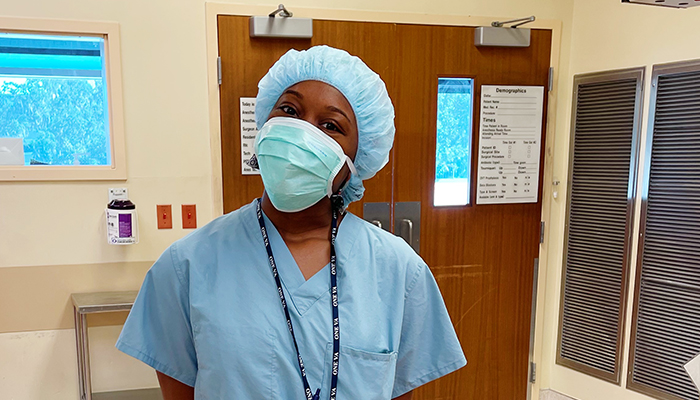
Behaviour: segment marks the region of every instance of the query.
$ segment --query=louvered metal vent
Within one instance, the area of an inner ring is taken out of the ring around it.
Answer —
[[[698,400],[698,393],[682,366],[700,351],[700,63],[675,67],[663,66],[654,68],[651,119],[652,131],[651,155],[644,186],[643,209],[643,244],[637,282],[638,299],[633,329],[631,388],[660,397]]]
[[[600,74],[577,76],[575,83],[572,159],[570,174],[568,210],[558,357],[559,363],[598,377],[615,382],[619,381],[619,372],[622,331],[621,327],[627,267],[635,168],[638,146],[639,114],[643,68]]]

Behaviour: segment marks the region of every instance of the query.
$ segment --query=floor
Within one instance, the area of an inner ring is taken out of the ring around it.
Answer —
[[[160,389],[155,389],[128,390],[122,391],[93,393],[92,398],[94,400],[162,400],[163,398],[161,394]]]
[[[547,390],[541,390],[539,400],[577,400],[559,393],[549,389],[545,389]]]

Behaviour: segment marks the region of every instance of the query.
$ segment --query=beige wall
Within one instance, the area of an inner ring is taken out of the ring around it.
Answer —
[[[575,0],[574,7],[571,48],[570,71],[564,83],[568,90],[559,112],[559,129],[554,158],[554,176],[562,182],[560,194],[566,193],[567,164],[572,82],[573,74],[641,66],[648,66],[645,87],[645,96],[642,143],[645,140],[651,69],[652,64],[700,58],[699,35],[696,27],[700,19],[700,8],[681,10],[657,7],[623,4],[617,0]],[[623,365],[623,385],[618,386],[595,379],[555,364],[557,329],[559,306],[563,241],[563,221],[565,214],[565,195],[561,195],[553,204],[550,217],[551,225],[549,232],[548,267],[544,311],[545,321],[542,354],[543,387],[547,387],[581,400],[598,400],[602,399],[633,400],[651,399],[646,396],[624,389],[627,367],[626,356]],[[633,302],[630,296],[628,302],[625,350],[629,345],[631,312]],[[639,202],[637,202],[637,217],[639,213]],[[630,279],[634,280],[634,270]]]
[[[78,390],[77,365],[75,353],[75,338],[71,330],[44,330],[31,332],[13,333],[0,333],[0,354],[2,358],[0,365],[0,397],[4,400],[74,400],[79,399]],[[131,359],[114,348],[114,341],[120,330],[121,326],[104,326],[90,329],[93,380],[93,389],[97,392],[123,389],[156,386],[156,379],[154,371],[146,365]]]

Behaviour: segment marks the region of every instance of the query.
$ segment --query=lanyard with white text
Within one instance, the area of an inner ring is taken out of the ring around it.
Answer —
[[[331,296],[333,323],[333,348],[332,369],[330,395],[330,400],[336,400],[338,375],[340,335],[339,328],[338,301],[337,276],[335,244],[337,232],[337,224],[338,216],[337,211],[334,206],[333,212],[331,238],[331,251],[330,264]],[[291,335],[297,355],[298,362],[304,387],[306,400],[319,400],[320,394],[320,389],[317,389],[316,393],[312,394],[307,378],[303,362],[295,336],[293,327],[287,304],[274,258],[263,218],[260,199],[258,199],[256,208],[257,216],[268,257],[269,262],[281,302],[287,321],[287,325]]]

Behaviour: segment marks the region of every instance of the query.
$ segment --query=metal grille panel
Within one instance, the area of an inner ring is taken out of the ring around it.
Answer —
[[[652,145],[645,210],[644,235],[639,293],[634,330],[635,339],[632,358],[632,381],[680,399],[698,400],[698,392],[682,366],[700,351],[700,65],[696,71],[659,75],[656,87]]]
[[[632,166],[636,160],[636,133],[642,72],[638,71],[636,76],[627,74],[623,77],[611,73],[608,79],[577,83],[570,186],[565,249],[565,268],[559,346],[559,358],[566,365],[617,382],[620,361],[621,321],[628,242],[628,214],[630,202],[630,175],[634,170]]]

